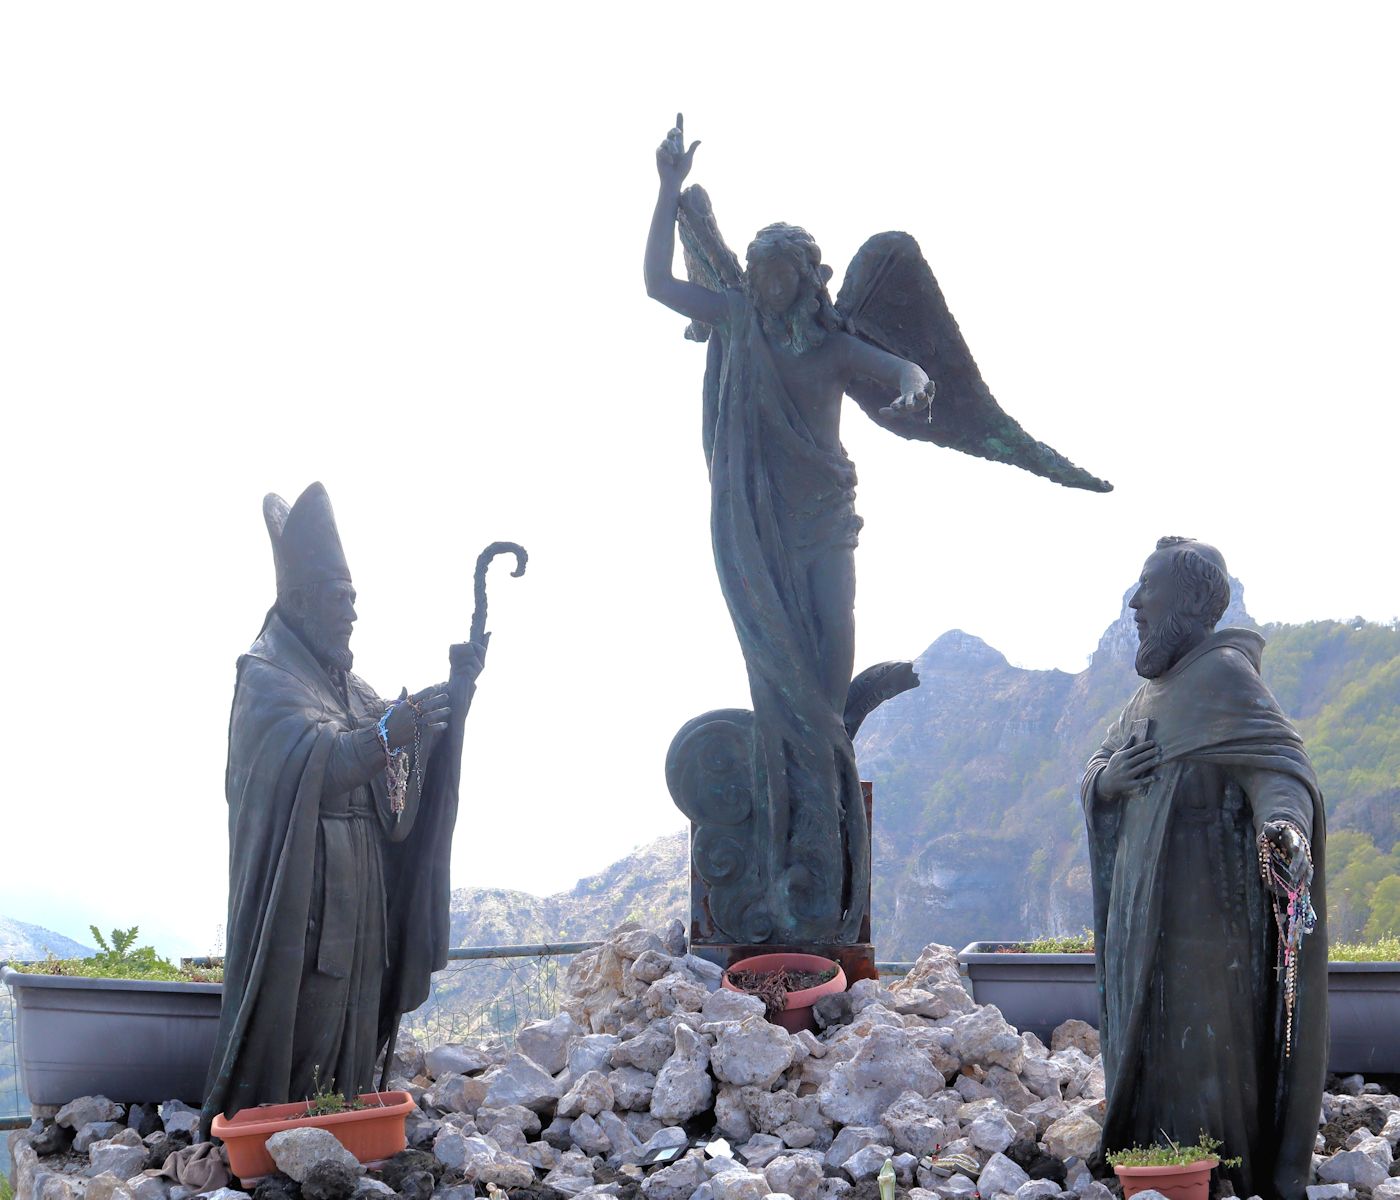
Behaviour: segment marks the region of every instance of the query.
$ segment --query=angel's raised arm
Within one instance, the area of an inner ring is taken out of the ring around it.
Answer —
[[[726,303],[721,295],[697,284],[675,278],[673,272],[675,230],[682,183],[689,171],[698,140],[685,150],[682,118],[678,113],[676,125],[656,152],[660,182],[658,198],[649,233],[644,263],[644,277],[648,295],[687,317],[711,325],[718,324],[725,315]]]

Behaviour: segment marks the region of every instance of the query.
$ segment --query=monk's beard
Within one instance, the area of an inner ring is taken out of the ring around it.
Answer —
[[[1135,671],[1144,679],[1155,679],[1170,669],[1179,659],[1198,631],[1198,623],[1181,613],[1172,613],[1155,628],[1141,631],[1139,648],[1135,658]]]

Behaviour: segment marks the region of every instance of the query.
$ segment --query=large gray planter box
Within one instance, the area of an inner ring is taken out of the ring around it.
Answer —
[[[976,1003],[996,1005],[1008,1022],[1023,1032],[1032,1032],[1048,1047],[1054,1028],[1068,1019],[1079,1019],[1097,1027],[1100,1019],[1093,953],[1065,953],[1053,954],[998,952],[1022,944],[1014,942],[971,942],[958,955],[959,961],[966,969]]]
[[[1400,962],[1328,962],[1328,998],[1330,1033],[1329,1069],[1336,1074],[1400,1074]]]
[[[957,955],[967,972],[975,1001],[999,1007],[1008,1022],[1023,1031],[1031,1031],[1048,1045],[1054,1027],[1073,1017],[1097,1026],[1099,1018],[1093,954],[1042,954],[997,952],[1023,943],[1009,942],[973,942]],[[1400,1074],[1400,962],[1328,962],[1329,1070],[1336,1074]]]
[[[175,1098],[197,1105],[202,1103],[205,1079],[214,1048],[222,994],[221,984],[143,981],[31,974],[0,967],[0,982],[8,986],[14,997],[20,1083],[33,1104],[60,1105],[82,1095],[100,1094],[122,1102],[157,1102]]]

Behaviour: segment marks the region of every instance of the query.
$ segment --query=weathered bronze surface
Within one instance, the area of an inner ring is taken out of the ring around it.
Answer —
[[[426,999],[431,973],[447,965],[449,858],[457,806],[462,726],[484,663],[487,636],[450,647],[450,680],[389,703],[350,670],[355,593],[326,491],[313,483],[291,507],[275,495],[263,502],[276,565],[277,599],[251,649],[239,659],[230,726],[226,787],[229,810],[230,879],[223,1006],[203,1119],[264,1103],[297,1100],[329,1086],[351,1095],[372,1089],[373,1064],[405,1013]],[[407,778],[397,787],[389,775],[390,751],[401,752]]]
[[[718,575],[747,666],[753,709],[710,712],[685,725],[672,744],[666,768],[672,797],[693,823],[692,872],[704,881],[715,939],[734,943],[849,944],[858,940],[868,912],[869,832],[860,801],[851,737],[871,707],[917,682],[909,665],[882,664],[853,683],[855,550],[861,522],[854,509],[856,475],[838,437],[842,397],[849,393],[872,419],[893,432],[1021,467],[1070,487],[1101,491],[1110,487],[1030,437],[1001,410],[984,383],[915,240],[903,233],[878,234],[857,252],[835,305],[826,290],[831,274],[810,234],[792,225],[769,225],[748,245],[746,271],[720,236],[708,197],[699,187],[680,192],[696,148],[685,147],[680,119],[656,154],[661,184],[645,257],[648,294],[691,320],[687,336],[708,343],[702,407],[702,440],[711,480],[711,534]],[[671,267],[678,224],[690,280],[674,279]]]
[[[1188,539],[1166,538],[1148,559],[1131,603],[1139,628],[1138,672],[1145,680],[1088,764],[1082,785],[1091,859],[1107,1107],[1102,1146],[1107,1151],[1172,1139],[1193,1145],[1201,1130],[1223,1142],[1223,1155],[1244,1160],[1231,1175],[1236,1194],[1300,1199],[1309,1181],[1327,1055],[1324,807],[1313,770],[1301,740],[1258,675],[1264,640],[1252,629],[1215,629],[1230,599],[1228,575],[1218,550]],[[1290,1033],[1273,902],[1309,883],[1318,926],[1301,938]],[[1261,855],[1276,850],[1286,870],[1271,889],[1261,873]]]

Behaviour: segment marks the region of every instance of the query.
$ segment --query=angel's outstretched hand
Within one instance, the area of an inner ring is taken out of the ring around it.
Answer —
[[[886,416],[918,415],[928,411],[935,397],[936,386],[932,380],[927,380],[919,390],[905,392],[891,404],[880,409],[880,414]]]
[[[678,188],[690,171],[694,153],[700,142],[695,140],[686,150],[683,129],[683,114],[677,113],[676,123],[656,152],[657,168],[662,181]]]

